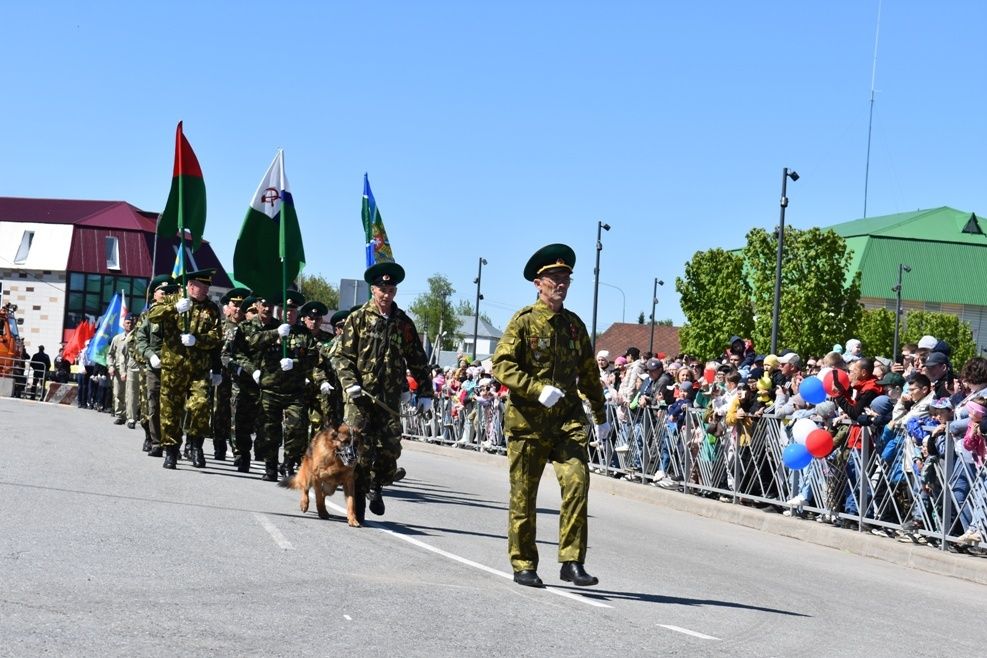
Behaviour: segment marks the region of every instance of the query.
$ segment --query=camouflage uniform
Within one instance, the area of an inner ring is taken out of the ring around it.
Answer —
[[[132,336],[135,348],[134,352],[136,360],[143,366],[141,388],[142,418],[141,424],[144,429],[149,451],[152,456],[160,456],[161,447],[160,410],[160,382],[161,370],[152,368],[150,362],[152,354],[161,356],[161,328],[159,323],[153,322],[149,319],[149,312],[156,305],[153,301],[141,314]]]
[[[311,430],[313,435],[324,427],[338,427],[343,421],[343,404],[342,389],[331,362],[332,356],[338,345],[334,335],[320,329],[314,336],[318,352],[318,358],[309,377],[312,383],[312,402],[309,414]],[[327,395],[321,393],[321,383],[328,383],[332,388]]]
[[[558,558],[560,562],[584,562],[587,545],[587,502],[589,483],[586,418],[578,393],[588,399],[598,424],[605,421],[604,400],[597,367],[585,325],[575,313],[564,309],[555,314],[548,305],[540,301],[517,312],[508,324],[493,356],[493,376],[510,390],[505,416],[511,484],[508,537],[508,551],[515,571],[537,570],[538,558],[536,543],[536,495],[543,470],[548,460],[552,460],[562,493],[560,517]],[[537,400],[544,385],[552,385],[562,390],[566,395],[549,409]]]
[[[406,385],[406,368],[419,383],[420,398],[431,397],[432,387],[429,378],[427,359],[418,333],[411,319],[393,303],[389,317],[382,316],[372,300],[348,315],[341,335],[336,338],[339,346],[330,358],[343,391],[355,385],[378,398],[393,410],[400,409],[401,394]],[[345,396],[345,422],[360,432],[363,444],[357,474],[360,491],[392,484],[400,454],[401,420],[377,405],[365,395],[354,400]]]
[[[229,364],[232,383],[231,406],[233,417],[232,425],[234,438],[233,451],[236,458],[249,464],[251,449],[253,445],[252,433],[256,433],[256,441],[258,448],[264,444],[264,428],[260,421],[261,397],[260,386],[253,380],[253,371],[260,369],[259,355],[249,344],[250,337],[260,331],[277,328],[278,324],[273,318],[264,324],[258,315],[251,320],[241,322],[233,328],[232,336],[224,340],[223,355],[222,359]]]
[[[187,313],[179,314],[174,305],[181,298],[181,294],[172,294],[151,308],[148,314],[148,320],[161,324],[162,344],[160,358],[162,363],[161,386],[161,443],[164,447],[181,445],[183,414],[188,411],[186,425],[190,442],[194,439],[200,442],[209,432],[210,417],[208,404],[210,383],[209,378],[213,352],[221,344],[220,311],[216,303],[208,299],[201,301],[192,300],[192,307]],[[196,344],[186,348],[179,339],[184,332],[196,337]]]
[[[283,339],[278,335],[276,323],[273,328],[254,332],[248,339],[249,346],[255,352],[260,370],[261,405],[265,430],[263,440],[259,436],[257,443],[258,453],[268,462],[277,462],[278,450],[284,437],[284,461],[286,465],[299,464],[308,445],[306,379],[318,357],[315,341],[309,331],[301,325],[292,325],[288,336]],[[286,371],[282,370],[280,362],[284,355],[282,341],[287,343],[286,356],[294,361],[293,369]]]
[[[220,455],[225,459],[226,448],[231,437],[232,415],[232,379],[229,356],[224,357],[226,344],[231,340],[239,323],[224,317],[222,325],[222,332],[223,340],[221,345],[215,352],[216,361],[213,365],[213,372],[222,375],[221,383],[213,389],[212,420],[212,435],[216,459],[220,459]]]

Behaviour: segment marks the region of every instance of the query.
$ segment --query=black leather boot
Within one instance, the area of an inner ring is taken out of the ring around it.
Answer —
[[[369,508],[372,513],[379,516],[385,515],[385,504],[382,495],[381,487],[379,485],[372,488],[370,492],[366,495],[369,502]]]
[[[580,586],[591,586],[599,584],[598,578],[590,575],[586,572],[582,564],[574,561],[563,563],[560,572],[560,579],[567,582],[571,582],[575,585]]]
[[[366,495],[358,489],[354,495],[354,506],[355,516],[358,522],[362,525],[365,523],[366,503],[367,502]]]
[[[398,467],[395,472],[392,482],[393,484],[403,479],[406,475],[406,470],[402,467]]]
[[[188,461],[192,461],[192,442],[187,436],[184,445],[182,449],[181,454],[184,459]]]
[[[544,584],[537,574],[535,570],[523,570],[514,572],[513,578],[515,583],[528,587],[543,588]]]
[[[152,443],[148,452],[148,456],[161,458],[163,455],[163,448],[159,445],[154,446]]]
[[[177,462],[180,451],[178,445],[171,445],[164,448],[164,453],[163,468],[175,470],[177,467]]]
[[[277,482],[279,478],[279,466],[277,458],[268,458],[265,462],[265,474],[260,478],[264,481]]]
[[[217,461],[225,461],[227,452],[227,441],[222,439],[213,439],[214,455],[214,459]]]
[[[143,452],[150,452],[151,448],[151,441],[150,437],[146,437],[143,444],[142,449]]]
[[[192,460],[192,466],[196,468],[206,468],[206,463],[203,450],[204,438],[199,437],[189,438],[189,441],[192,445],[191,452]]]
[[[239,473],[245,473],[249,472],[250,468],[250,457],[249,453],[245,454],[241,454],[236,456],[233,463]]]

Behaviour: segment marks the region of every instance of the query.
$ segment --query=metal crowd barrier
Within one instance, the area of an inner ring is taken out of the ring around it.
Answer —
[[[46,369],[36,371],[32,367],[30,359],[6,357],[0,357],[0,372],[4,373],[3,377],[11,381],[12,389],[9,395],[17,398],[43,400],[47,389],[47,383],[52,373]]]
[[[665,407],[646,407],[630,410],[626,405],[607,404],[607,416],[613,430],[609,437],[593,437],[589,444],[589,464],[592,472],[737,504],[785,510],[794,517],[809,518],[861,531],[873,531],[932,545],[944,550],[968,530],[978,529],[987,540],[987,463],[978,467],[957,457],[952,440],[946,440],[942,457],[924,456],[916,442],[903,430],[874,436],[869,427],[860,427],[860,448],[840,444],[826,459],[815,459],[802,471],[787,469],[782,459],[783,450],[792,440],[788,420],[771,416],[751,417],[732,427],[709,420],[704,410],[687,408],[673,418]],[[507,453],[503,427],[503,401],[461,403],[450,398],[437,398],[430,413],[418,414],[411,405],[404,408],[403,417],[406,438],[489,452]],[[837,436],[840,427],[827,427]]]

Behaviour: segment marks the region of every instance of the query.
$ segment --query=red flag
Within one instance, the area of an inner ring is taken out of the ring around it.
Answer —
[[[95,327],[87,320],[83,320],[77,327],[65,347],[63,353],[63,358],[74,364],[77,356],[85,346],[86,341],[90,340],[95,335]]]

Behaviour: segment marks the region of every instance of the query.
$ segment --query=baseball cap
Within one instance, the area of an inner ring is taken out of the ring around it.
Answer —
[[[610,354],[608,350],[601,350],[597,353],[596,358],[599,359],[605,359],[609,360]]]
[[[946,355],[940,352],[931,352],[927,357],[925,361],[925,365],[928,366],[944,365],[948,363],[948,359]]]
[[[799,355],[793,352],[788,352],[778,357],[778,362],[781,364],[789,364],[797,367],[801,365],[801,361]]]
[[[658,369],[662,367],[662,363],[659,359],[651,358],[646,362],[645,367],[646,370],[654,370]]]
[[[933,336],[929,335],[925,335],[919,340],[918,345],[918,349],[924,349],[933,350],[938,342],[938,339]]]
[[[892,386],[903,387],[905,383],[905,379],[900,373],[890,372],[884,375],[877,383],[878,385],[886,387]]]

